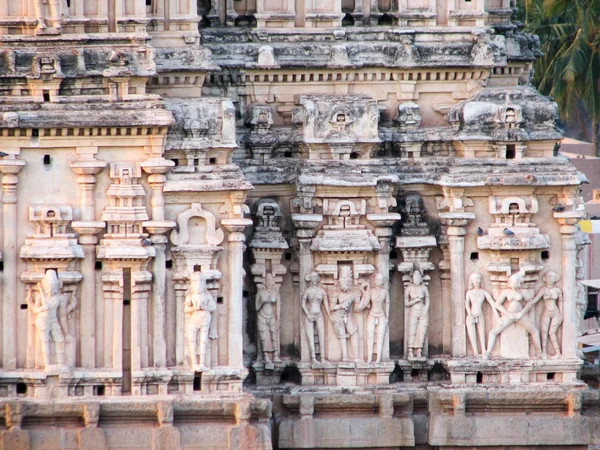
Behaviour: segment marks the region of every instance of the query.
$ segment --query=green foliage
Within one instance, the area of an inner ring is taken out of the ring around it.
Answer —
[[[552,96],[557,101],[562,117],[568,120],[578,120],[576,116],[582,107],[593,121],[593,140],[597,143],[598,125],[600,118],[600,0],[523,0],[526,4],[526,30],[539,36],[544,56],[534,64],[535,72],[534,82],[542,93]]]

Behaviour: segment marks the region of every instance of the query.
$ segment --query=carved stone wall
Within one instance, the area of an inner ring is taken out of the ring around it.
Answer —
[[[583,178],[565,159],[555,157],[557,106],[529,85],[531,65],[539,54],[537,40],[511,22],[514,0],[407,0],[391,1],[243,0],[181,1],[0,0],[0,260],[0,449],[94,448],[243,449],[300,448],[532,448],[581,449],[600,444],[599,395],[576,378],[581,365],[576,344],[582,299],[580,251],[585,242],[577,225],[584,213],[578,190]]]

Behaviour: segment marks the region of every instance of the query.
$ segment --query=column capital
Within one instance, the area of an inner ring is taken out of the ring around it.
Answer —
[[[107,163],[104,161],[93,159],[80,159],[70,163],[69,166],[76,174],[81,175],[95,175],[102,171],[106,167]],[[83,177],[78,180],[80,183],[85,182],[92,183],[96,180],[92,179],[83,178]]]
[[[228,239],[229,242],[245,242],[245,236],[243,233],[245,229],[253,224],[252,219],[221,219],[221,225],[229,232]]]
[[[12,180],[12,178],[7,178],[8,175],[17,175],[27,163],[23,160],[17,159],[4,159],[0,161],[0,171],[3,175],[3,184],[16,184],[18,180],[17,178],[15,182],[9,181],[4,181],[9,179]]]
[[[574,234],[577,230],[576,224],[582,220],[584,216],[584,211],[566,211],[564,212],[553,212],[553,216],[556,221],[561,225],[560,230],[561,234]]]

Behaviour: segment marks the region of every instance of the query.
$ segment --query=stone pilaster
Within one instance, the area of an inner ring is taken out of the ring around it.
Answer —
[[[2,362],[4,370],[16,369],[17,359],[16,314],[17,310],[17,282],[18,278],[17,271],[18,245],[17,234],[18,230],[17,201],[18,174],[25,165],[25,161],[14,159],[0,161],[0,173],[2,173],[3,232],[3,257],[4,265],[2,299],[2,339],[3,353]]]
[[[439,214],[443,224],[447,226],[448,243],[450,254],[451,295],[452,327],[452,342],[451,353],[453,357],[466,357],[466,335],[464,306],[465,284],[464,237],[466,234],[466,227],[470,221],[476,217],[473,213],[457,212],[448,212]]]

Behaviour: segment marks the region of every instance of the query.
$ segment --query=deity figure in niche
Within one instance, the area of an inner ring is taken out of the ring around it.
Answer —
[[[494,347],[498,335],[512,325],[516,323],[527,331],[531,337],[537,352],[542,354],[539,332],[530,318],[526,315],[529,309],[522,307],[521,302],[525,300],[522,291],[523,275],[516,273],[509,278],[508,284],[508,288],[503,290],[495,304],[495,308],[503,314],[498,325],[489,332],[488,345],[484,358],[489,358]],[[508,305],[506,308],[502,305],[508,301]]]
[[[529,311],[539,300],[543,299],[543,309],[541,319],[541,344],[543,357],[547,357],[547,344],[549,336],[554,348],[556,357],[561,356],[561,352],[558,335],[558,330],[563,321],[563,297],[562,290],[556,285],[561,278],[555,271],[548,271],[543,275],[542,280],[545,284],[538,292],[534,298],[525,306],[524,311]]]
[[[389,293],[385,286],[385,278],[383,274],[377,274],[375,278],[375,287],[370,289],[370,293],[365,292],[361,301],[355,311],[359,312],[365,309],[369,309],[369,313],[367,317],[367,362],[372,363],[373,347],[376,342],[376,363],[380,363],[382,358],[384,343],[388,331],[390,300]]]
[[[466,297],[466,304],[465,304],[467,315],[466,324],[469,341],[475,356],[479,354],[477,339],[479,337],[479,343],[482,355],[486,352],[485,337],[485,333],[486,327],[485,318],[483,310],[483,306],[486,300],[490,304],[495,317],[499,321],[499,315],[493,298],[489,292],[481,287],[482,281],[482,276],[480,272],[475,272],[470,275]]]
[[[279,353],[279,324],[277,310],[279,308],[280,298],[279,291],[272,274],[267,274],[265,278],[265,284],[259,284],[256,299],[257,323],[259,338],[265,362],[271,364],[271,359],[269,355],[272,353],[274,362],[280,362]]]
[[[428,289],[423,283],[423,278],[420,270],[415,270],[412,275],[412,281],[406,286],[404,296],[406,316],[407,316],[407,325],[408,359],[423,358],[422,352],[427,334],[429,324],[428,319],[428,315],[430,304],[430,298]]]
[[[329,307],[332,324],[340,343],[341,349],[341,360],[345,362],[350,360],[348,350],[348,341],[358,330],[358,325],[353,311],[353,307],[358,307],[366,295],[370,295],[370,287],[368,283],[363,284],[363,291],[362,296],[360,292],[353,288],[352,270],[348,267],[342,267],[340,271],[339,286],[332,296]],[[358,341],[353,338],[353,357],[358,358]]]
[[[211,328],[212,313],[216,310],[217,306],[214,298],[207,288],[205,276],[199,272],[193,272],[191,276],[190,285],[185,298],[184,311],[188,318],[187,327],[187,341],[191,363],[192,366],[201,370],[208,368],[207,356],[209,339],[215,339],[218,337],[212,326]]]
[[[309,346],[310,357],[313,363],[317,363],[315,343],[315,330],[317,333],[318,339],[321,351],[321,362],[326,362],[324,349],[325,347],[325,322],[321,307],[322,303],[329,315],[327,292],[320,286],[320,275],[316,272],[312,272],[306,276],[306,281],[310,282],[310,286],[304,291],[302,298],[301,306],[304,313],[304,326]]]
[[[66,297],[61,291],[61,283],[55,270],[47,270],[44,277],[38,284],[38,289],[39,293],[34,301],[32,290],[29,290],[26,302],[30,305],[32,312],[35,317],[35,323],[37,339],[41,346],[44,365],[46,368],[51,362],[51,339],[54,343],[57,365],[64,365],[65,361],[65,336],[69,340],[67,329],[66,318],[67,314],[66,309]]]

